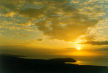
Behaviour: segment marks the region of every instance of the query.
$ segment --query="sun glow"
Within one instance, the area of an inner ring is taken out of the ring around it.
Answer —
[[[78,39],[75,43],[75,47],[77,50],[81,50],[83,47],[82,43],[81,45],[82,40],[80,39]]]
[[[79,45],[77,45],[76,48],[77,50],[81,50],[81,46]]]

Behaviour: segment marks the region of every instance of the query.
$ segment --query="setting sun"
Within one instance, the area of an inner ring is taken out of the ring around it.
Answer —
[[[76,47],[77,50],[81,50],[81,47],[79,46]]]
[[[83,40],[79,39],[75,42],[75,47],[77,50],[81,50],[83,45],[79,43],[83,42],[81,41]]]

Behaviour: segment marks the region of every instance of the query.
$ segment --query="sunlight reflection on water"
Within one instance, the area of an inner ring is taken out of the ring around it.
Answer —
[[[67,64],[73,64],[84,65],[84,62],[82,61],[77,61],[75,62],[64,62]]]

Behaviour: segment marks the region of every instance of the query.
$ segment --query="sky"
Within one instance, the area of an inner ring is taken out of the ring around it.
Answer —
[[[108,30],[108,0],[0,0],[0,48],[1,52],[0,53],[9,54],[14,54],[28,57],[37,58],[44,58],[63,57],[67,56],[70,57],[75,56],[80,57],[84,56],[93,57],[91,56],[100,57],[108,57]]]

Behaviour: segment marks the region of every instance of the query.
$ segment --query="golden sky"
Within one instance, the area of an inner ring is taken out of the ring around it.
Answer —
[[[94,51],[101,52],[105,54],[107,50],[108,40],[108,10],[107,6],[108,4],[108,0],[0,0],[0,47],[6,54],[8,50],[11,53],[17,53],[16,50],[20,50],[20,54],[24,52],[26,55],[25,50],[31,51],[29,55],[32,53],[38,55],[37,51],[40,52],[48,53],[53,55],[63,55],[63,53],[69,55],[70,52],[74,53],[75,51],[76,53],[75,49],[82,49],[86,55],[89,50],[94,53]]]

